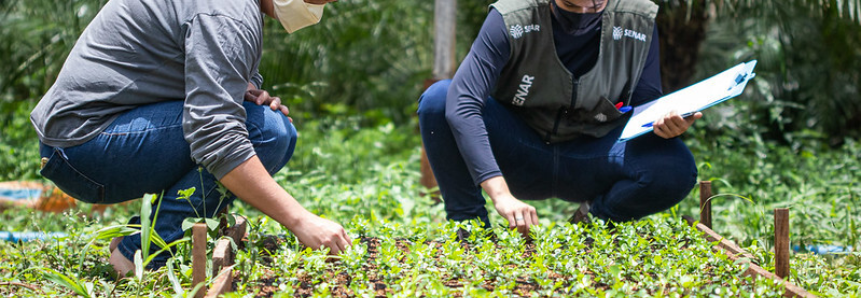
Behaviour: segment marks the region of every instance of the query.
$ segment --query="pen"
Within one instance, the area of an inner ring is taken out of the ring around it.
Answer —
[[[622,113],[626,113],[632,110],[632,107],[630,106],[623,106],[624,103],[623,102],[619,102],[615,104],[615,108],[620,112]]]

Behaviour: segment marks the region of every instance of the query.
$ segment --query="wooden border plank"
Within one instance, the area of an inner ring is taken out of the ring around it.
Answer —
[[[247,232],[247,219],[243,216],[235,215],[231,215],[234,216],[235,222],[233,226],[229,227],[225,227],[221,230],[223,235],[224,236],[231,237],[238,248],[242,249],[244,246],[242,241],[245,237]]]
[[[206,294],[205,298],[214,298],[226,293],[232,291],[233,275],[232,271],[233,267],[227,267],[221,270],[219,275],[215,279],[211,285],[210,290]]]
[[[762,277],[777,280],[783,283],[785,287],[784,297],[802,297],[806,298],[813,297],[817,297],[798,286],[791,283],[764,269],[752,262],[754,257],[739,247],[734,243],[721,236],[701,223],[696,223],[692,217],[685,216],[683,217],[690,225],[695,226],[699,230],[705,233],[708,240],[713,241],[721,240],[719,244],[714,247],[719,248],[726,253],[731,260],[738,261],[741,257],[750,260],[748,269],[744,273],[745,276]]]
[[[754,258],[753,256],[742,249],[733,242],[728,240],[724,238],[708,227],[701,223],[697,223],[696,228],[705,233],[707,240],[713,242],[720,241],[717,246],[733,254],[738,255],[753,260]],[[684,216],[684,218],[689,224],[693,226],[696,222],[693,218],[688,216]]]
[[[213,277],[217,276],[224,266],[225,267],[233,265],[234,261],[234,254],[232,248],[230,244],[230,240],[226,239],[220,239],[216,244],[213,251],[212,264],[212,275]]]

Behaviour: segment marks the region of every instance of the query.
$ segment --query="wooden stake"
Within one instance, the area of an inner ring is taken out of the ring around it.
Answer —
[[[196,287],[199,283],[204,283],[206,278],[206,252],[207,226],[202,223],[197,223],[192,228],[192,287]],[[195,296],[197,298],[203,298],[206,292],[206,287],[205,285],[199,290],[198,290]]]
[[[712,227],[712,222],[711,203],[710,199],[712,196],[711,181],[700,181],[700,223],[711,229]]]
[[[787,208],[778,208],[774,210],[775,238],[775,274],[780,277],[785,279],[789,276],[790,272],[789,255],[790,251],[789,226],[789,212]]]

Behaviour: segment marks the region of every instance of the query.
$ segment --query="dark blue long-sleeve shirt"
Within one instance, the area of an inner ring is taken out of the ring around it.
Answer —
[[[502,176],[492,152],[483,119],[482,110],[511,54],[508,33],[501,14],[492,8],[469,52],[459,67],[448,90],[446,102],[446,116],[454,135],[458,147],[476,184],[496,176]],[[598,57],[600,42],[600,25],[596,30],[575,37],[564,32],[554,18],[552,22],[556,52],[560,60],[573,75],[578,78],[593,68]],[[662,95],[659,59],[659,48],[657,26],[655,26],[652,41],[643,72],[633,94],[631,105],[635,106],[649,101]]]

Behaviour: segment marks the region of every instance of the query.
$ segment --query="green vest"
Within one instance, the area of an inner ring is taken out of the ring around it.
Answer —
[[[642,72],[653,36],[654,19],[659,6],[647,0],[609,0],[602,16],[600,47],[597,62],[592,69],[576,80],[559,59],[555,50],[551,17],[550,0],[500,0],[491,5],[501,13],[509,33],[511,55],[507,64],[502,70],[492,95],[495,99],[512,108],[548,143],[571,140],[581,135],[600,137],[626,122],[630,114],[624,115],[615,108],[614,103],[623,101],[628,105]]]

